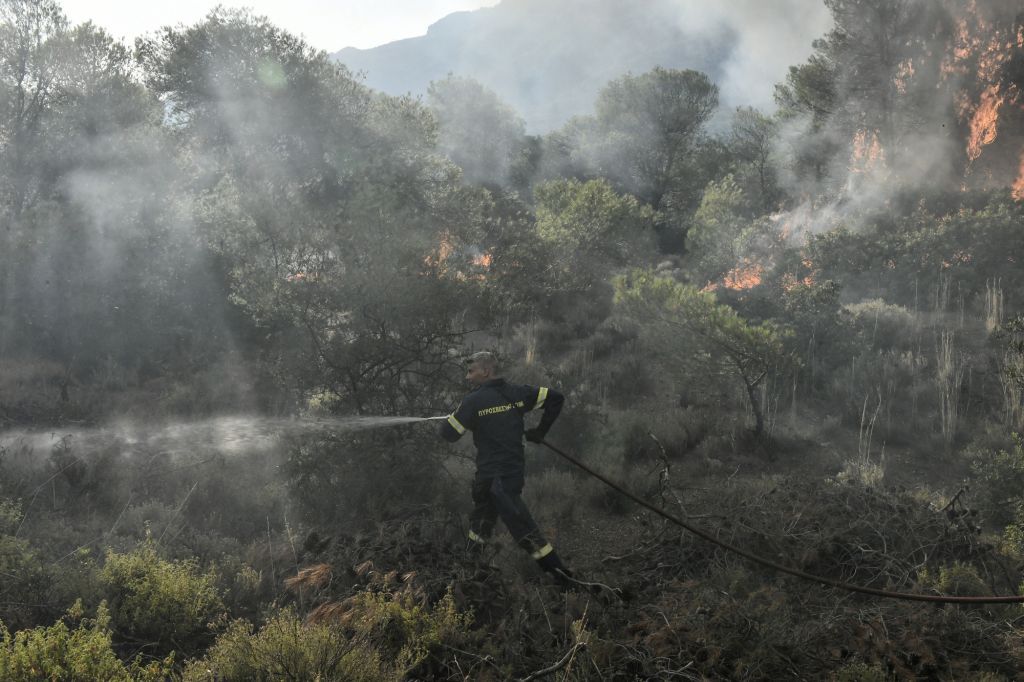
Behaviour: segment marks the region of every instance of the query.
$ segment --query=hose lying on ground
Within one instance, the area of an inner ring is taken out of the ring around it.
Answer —
[[[670,513],[645,501],[589,467],[568,453],[545,440],[541,443],[574,465],[634,502],[682,528],[707,541],[756,563],[796,577],[843,590],[884,598],[939,603],[962,604],[1001,604],[1024,603],[1024,596],[954,596],[919,594],[891,591],[855,585],[805,572],[756,555],[715,537],[689,524]]]

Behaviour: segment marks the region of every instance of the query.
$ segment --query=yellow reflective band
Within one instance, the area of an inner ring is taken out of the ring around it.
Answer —
[[[465,433],[466,429],[455,417],[454,414],[448,416],[447,421],[458,434],[461,435]]]
[[[535,408],[541,408],[543,405],[546,399],[548,391],[548,388],[544,387],[540,387],[539,389],[537,402],[536,403]]]
[[[484,544],[486,543],[486,539],[478,535],[474,532],[471,529],[468,533],[469,539],[474,542]]]
[[[548,543],[540,549],[531,554],[533,559],[538,560],[550,554],[554,551],[552,545]]]

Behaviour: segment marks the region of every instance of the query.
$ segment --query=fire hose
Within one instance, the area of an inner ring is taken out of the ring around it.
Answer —
[[[1024,596],[957,596],[918,594],[892,591],[856,585],[808,573],[754,554],[718,538],[686,522],[674,515],[642,499],[586,465],[571,455],[543,439],[541,443],[560,456],[625,497],[706,541],[761,565],[792,576],[842,590],[884,598],[937,603],[962,604],[1003,604],[1024,603]]]

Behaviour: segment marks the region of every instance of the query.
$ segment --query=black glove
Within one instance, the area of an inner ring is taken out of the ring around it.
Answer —
[[[524,434],[527,441],[534,443],[542,443],[546,435],[546,432],[539,428],[532,428],[526,430]]]

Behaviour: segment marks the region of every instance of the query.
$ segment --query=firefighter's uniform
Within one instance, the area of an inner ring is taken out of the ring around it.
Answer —
[[[441,435],[450,442],[458,440],[467,430],[472,432],[477,452],[476,463],[477,469],[472,488],[474,508],[470,521],[469,539],[472,547],[482,547],[491,535],[496,521],[500,517],[518,544],[536,560],[541,568],[559,577],[559,570],[566,571],[557,554],[543,536],[520,496],[524,485],[525,468],[524,447],[524,414],[534,409],[543,409],[543,414],[537,427],[529,431],[532,440],[541,441],[561,411],[564,399],[561,393],[551,388],[512,384],[499,377],[486,382],[465,397],[457,410],[442,424]]]

